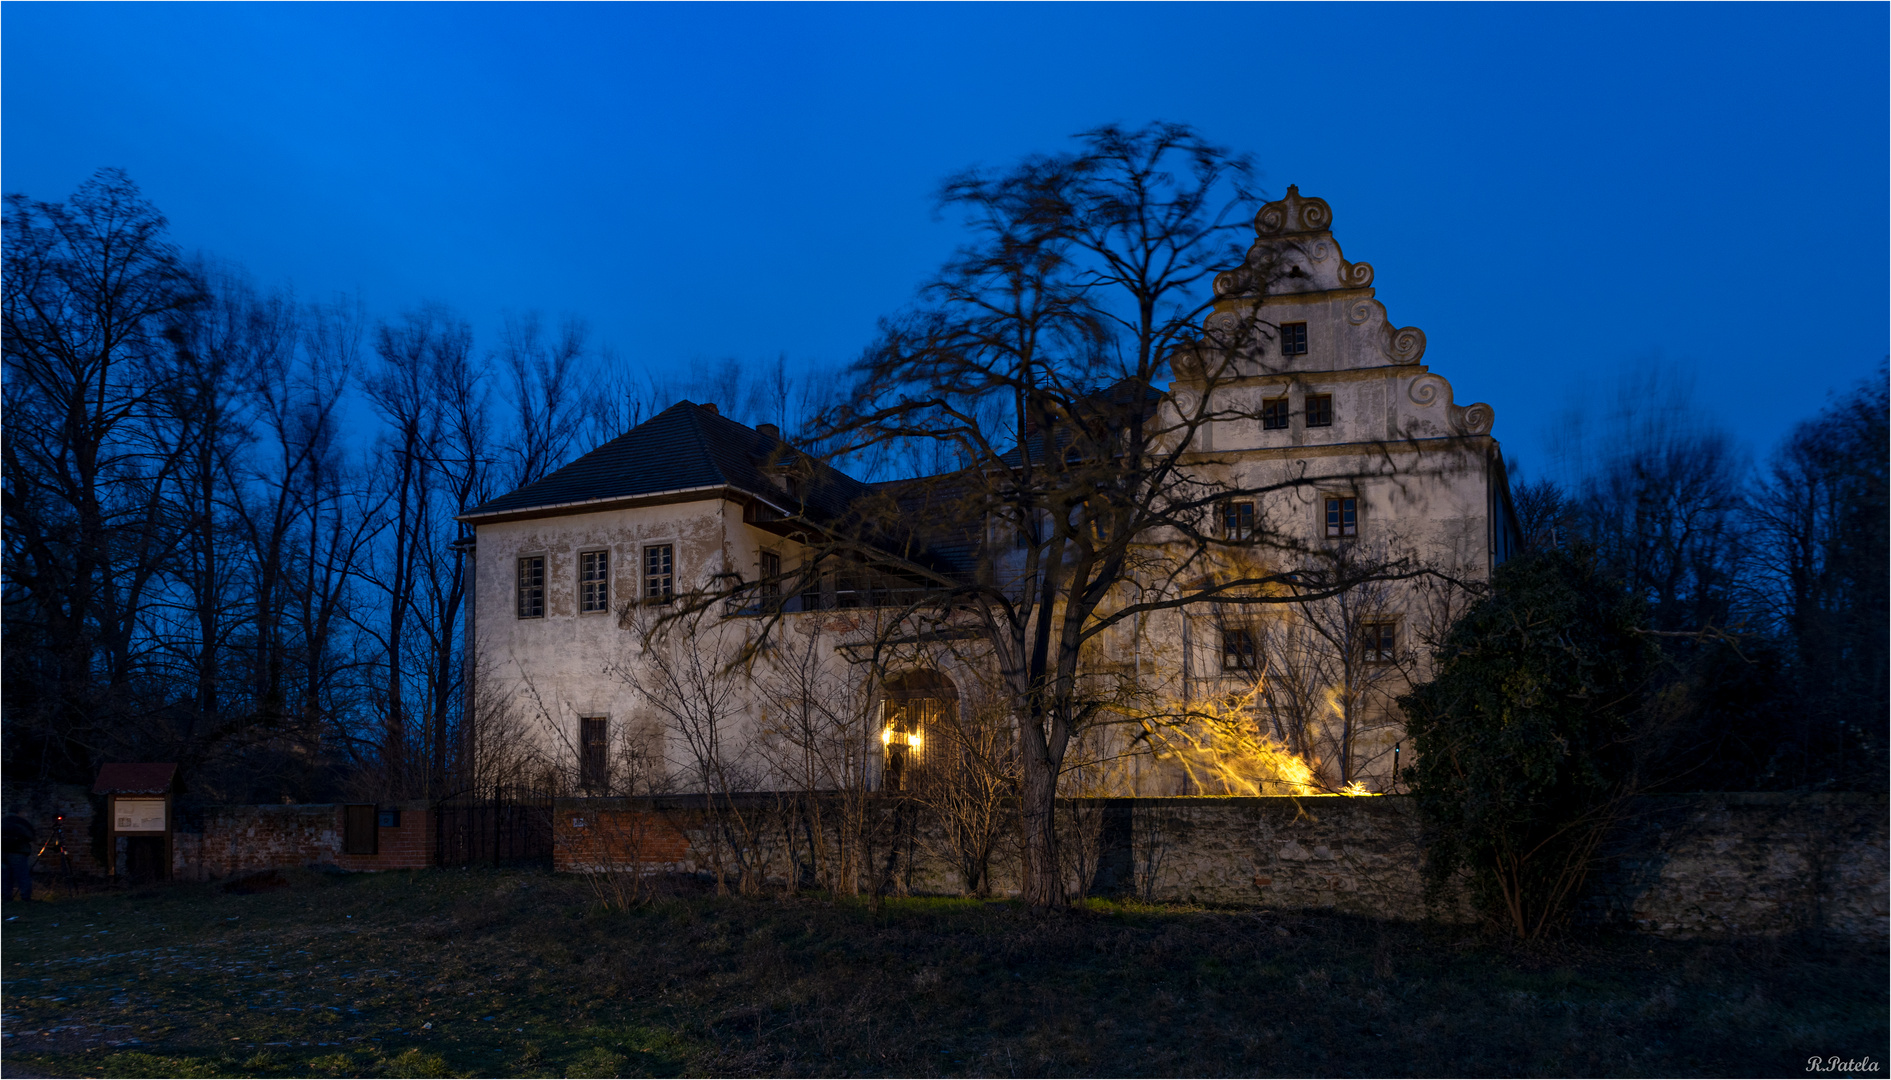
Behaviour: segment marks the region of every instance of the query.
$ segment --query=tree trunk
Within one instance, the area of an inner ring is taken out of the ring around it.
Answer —
[[[1020,807],[1020,821],[1023,855],[1021,899],[1032,906],[1044,908],[1063,907],[1067,902],[1058,853],[1055,823],[1056,770],[1040,748],[1035,754],[1027,750],[1023,762]]]

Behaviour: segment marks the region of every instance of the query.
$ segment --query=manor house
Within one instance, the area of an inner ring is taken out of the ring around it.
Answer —
[[[903,786],[947,733],[990,704],[970,631],[890,638],[881,619],[912,599],[914,585],[876,570],[870,543],[848,560],[815,566],[811,538],[889,485],[864,483],[785,443],[773,425],[742,426],[708,404],[682,401],[550,475],[466,512],[473,570],[469,614],[469,748],[482,774],[599,793]],[[1439,573],[1364,586],[1337,597],[1252,608],[1210,604],[1151,615],[1115,635],[1096,668],[1147,689],[1140,699],[1240,711],[1254,740],[1228,759],[1183,731],[1172,740],[1146,723],[1099,726],[1071,760],[1085,790],[1126,794],[1259,793],[1316,789],[1392,790],[1404,742],[1394,698],[1429,669],[1431,645],[1470,598],[1455,582],[1482,582],[1514,549],[1516,527],[1490,406],[1457,403],[1452,386],[1425,363],[1425,334],[1390,322],[1368,263],[1347,261],[1332,234],[1329,205],[1292,189],[1259,212],[1248,263],[1220,275],[1205,332],[1251,336],[1240,363],[1213,376],[1178,361],[1170,400],[1213,399],[1216,419],[1193,434],[1203,479],[1274,495],[1225,503],[1218,526],[1234,538],[1266,521],[1298,533],[1304,551],[1332,558],[1407,559]],[[969,574],[983,544],[1009,548],[1009,536],[940,536],[929,558]],[[684,618],[682,598],[711,594],[719,601]],[[1299,776],[1269,754],[1303,763]]]

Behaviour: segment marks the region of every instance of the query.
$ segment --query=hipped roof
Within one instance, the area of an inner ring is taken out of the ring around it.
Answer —
[[[480,505],[459,516],[461,521],[500,514],[713,488],[734,488],[791,514],[802,513],[815,521],[839,519],[869,487],[794,449],[790,444],[719,415],[711,408],[685,400],[539,480]],[[802,478],[800,498],[788,496],[777,476],[786,468]]]

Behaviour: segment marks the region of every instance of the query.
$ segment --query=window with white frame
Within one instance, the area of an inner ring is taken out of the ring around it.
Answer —
[[[530,556],[517,559],[517,584],[516,605],[517,617],[521,619],[542,618],[545,613],[545,556]]]
[[[582,551],[579,556],[579,609],[583,614],[609,611],[609,556],[607,551]]]
[[[647,545],[643,550],[644,563],[643,570],[643,599],[648,602],[668,602],[674,597],[675,580],[673,544]]]

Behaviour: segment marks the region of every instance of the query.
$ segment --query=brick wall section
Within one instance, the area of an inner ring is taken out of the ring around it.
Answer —
[[[560,800],[553,809],[553,867],[560,872],[581,872],[607,868],[637,869],[644,872],[661,871],[694,872],[697,868],[691,852],[692,840],[685,830],[701,825],[701,814],[686,808],[661,808],[629,800],[599,799],[591,800]]]
[[[333,862],[343,870],[356,871],[377,871],[403,869],[425,869],[433,865],[437,839],[433,813],[422,804],[408,804],[401,808],[398,827],[378,829],[377,854],[371,856],[342,854],[338,843]],[[338,805],[335,809],[338,835],[341,828],[341,809]]]
[[[415,869],[431,866],[435,837],[432,813],[421,803],[402,805],[401,825],[379,831],[377,856],[343,855],[343,806],[336,804],[265,805],[212,807],[201,812],[202,833],[176,835],[174,873],[180,880],[216,880],[258,871],[324,865],[352,871]]]
[[[183,844],[176,845],[175,875],[182,880],[215,880],[260,870],[301,867],[319,863],[333,863],[341,844],[339,807],[329,804],[212,807],[201,811],[202,832],[197,834],[194,852],[186,851]]]
[[[105,869],[94,855],[91,831],[95,812],[102,812],[102,803],[96,810],[88,788],[79,785],[7,781],[0,793],[0,804],[10,808],[17,802],[23,805],[24,816],[34,823],[38,831],[34,844],[35,850],[50,838],[58,815],[63,814],[66,849],[72,860],[75,875],[102,876]],[[56,854],[51,850],[36,863],[36,872],[41,875],[58,874],[59,866]]]

